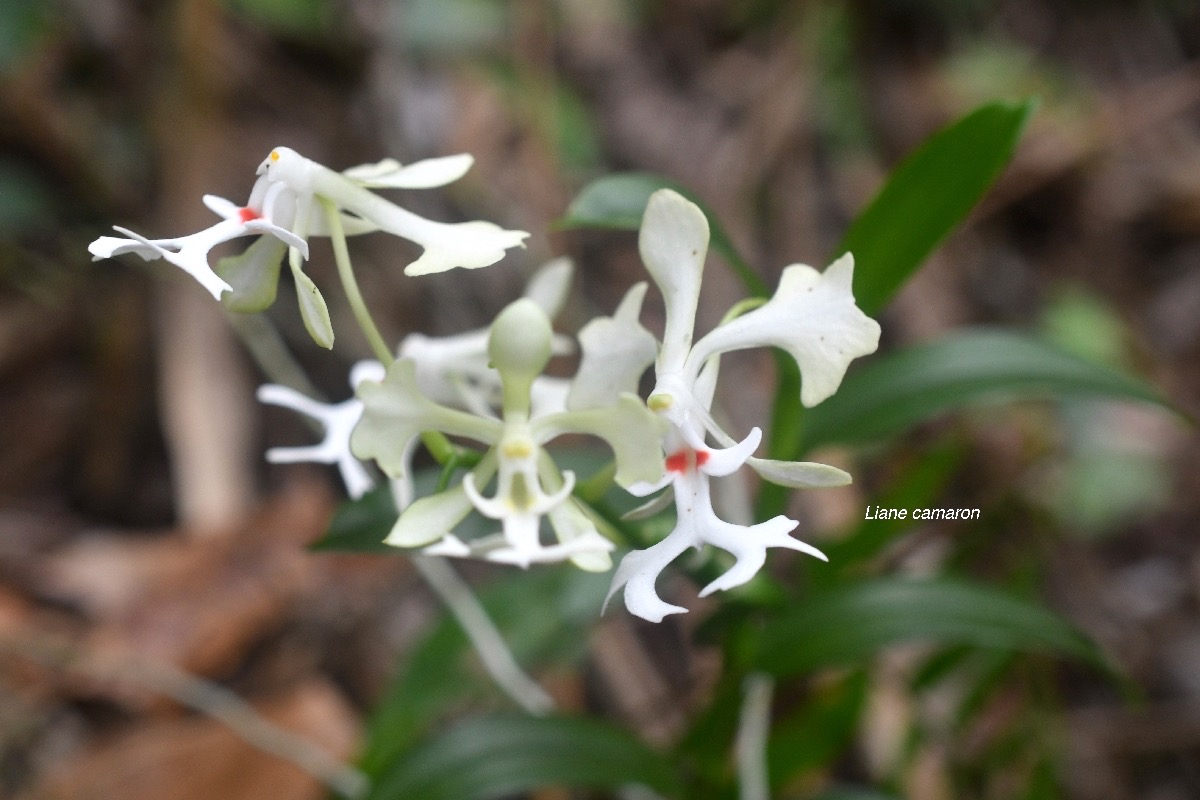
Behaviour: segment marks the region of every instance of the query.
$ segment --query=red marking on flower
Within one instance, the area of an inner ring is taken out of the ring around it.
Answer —
[[[261,218],[261,214],[250,207],[243,207],[238,210],[238,215],[241,221],[245,223]]]
[[[710,455],[708,451],[693,451],[686,448],[667,456],[665,463],[666,470],[670,472],[683,473],[696,467],[704,465],[708,460]]]

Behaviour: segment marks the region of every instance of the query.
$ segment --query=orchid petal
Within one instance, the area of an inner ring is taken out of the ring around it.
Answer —
[[[696,528],[701,540],[731,552],[737,559],[734,565],[722,575],[702,589],[699,596],[704,597],[715,591],[733,588],[750,580],[765,563],[766,549],[770,547],[782,547],[806,553],[826,561],[827,557],[817,549],[788,535],[799,523],[781,515],[751,527],[731,524],[718,519],[714,516]]]
[[[771,345],[784,349],[798,362],[802,376],[801,400],[806,407],[814,405],[835,393],[852,359],[876,351],[880,333],[880,326],[856,307],[852,293],[853,257],[847,253],[822,273],[804,265],[794,265],[785,269],[774,297],[764,305],[716,328],[697,343],[689,356],[689,369],[696,369],[712,355],[733,350]]]
[[[636,394],[640,377],[655,359],[658,345],[653,335],[638,322],[647,283],[641,282],[630,288],[611,318],[597,318],[585,325],[578,335],[583,355],[567,400],[567,407],[572,410],[603,407],[614,404],[622,393]]]
[[[355,398],[336,404],[319,403],[288,387],[270,384],[260,387],[256,395],[261,402],[291,409],[318,421],[326,432],[321,443],[309,446],[270,448],[265,456],[270,463],[288,463],[311,462],[337,465],[348,494],[354,498],[360,497],[374,486],[374,481],[362,463],[355,458],[349,447],[350,433],[362,415],[362,404]]]
[[[670,484],[674,481],[674,476],[670,473],[664,473],[656,481],[642,481],[634,482],[624,486],[625,491],[636,497],[645,497],[659,491]]]
[[[658,370],[661,375],[681,368],[691,346],[702,275],[709,239],[709,227],[706,217],[698,207],[673,191],[664,189],[651,195],[644,215],[639,237],[639,252],[648,271],[664,297],[666,315],[662,349],[658,361]]]
[[[425,225],[408,229],[407,233],[392,229],[381,221],[376,220],[383,229],[409,239],[424,247],[425,251],[418,259],[407,266],[404,271],[406,275],[413,276],[442,272],[458,267],[469,269],[486,267],[502,259],[507,249],[523,245],[524,240],[529,234],[522,231],[505,230],[490,222],[477,221],[451,224],[437,223],[424,220]]]
[[[472,549],[460,539],[452,534],[447,534],[436,543],[425,547],[421,552],[426,555],[445,557],[469,557],[472,553]]]
[[[626,607],[632,614],[652,622],[659,622],[669,614],[686,613],[687,609],[667,603],[660,598],[655,589],[655,582],[663,570],[682,553],[695,544],[694,536],[685,527],[678,527],[670,535],[650,548],[632,551],[625,555],[614,574],[604,605],[605,610],[615,593],[623,588]]]
[[[232,288],[212,270],[207,261],[208,252],[216,245],[245,234],[243,225],[234,221],[225,220],[199,233],[174,239],[150,240],[128,229],[113,226],[119,232],[125,234],[129,238],[101,237],[90,244],[89,249],[95,261],[127,253],[135,253],[147,261],[162,258],[184,270],[194,278],[217,299]]]
[[[852,484],[851,474],[835,467],[815,462],[797,462],[761,459],[752,457],[745,462],[764,479],[773,483],[790,488],[832,488]]]
[[[228,282],[230,293],[221,299],[229,310],[241,313],[252,313],[264,310],[272,305],[276,299],[278,283],[283,257],[287,250],[287,244],[271,236],[261,236],[240,254],[219,259],[215,268],[216,274]]]
[[[238,217],[243,207],[239,206],[228,199],[219,196],[208,194],[202,195],[202,201],[207,208],[224,219],[233,219]]]
[[[674,493],[672,489],[652,498],[646,502],[621,515],[621,520],[637,521],[652,517],[672,505],[674,501]],[[672,482],[672,476],[667,476],[664,480],[664,484]],[[638,494],[628,489],[626,489],[636,496],[646,496],[643,494]]]
[[[662,421],[645,407],[637,397],[631,394],[621,395],[616,405],[605,408],[565,412],[535,419],[531,424],[531,431],[540,445],[564,433],[582,433],[594,435],[605,440],[613,451],[616,462],[616,482],[623,486],[639,482],[657,482],[663,474]]]
[[[390,158],[371,164],[360,165],[343,171],[342,175],[362,186],[369,188],[390,188],[417,189],[434,188],[447,185],[461,178],[473,166],[474,158],[467,153],[426,159],[403,166],[399,161]]]
[[[445,537],[471,513],[473,505],[465,489],[460,486],[417,499],[403,510],[384,542],[391,546],[412,548],[426,545]]]
[[[565,379],[541,376],[534,380],[531,386],[531,395],[530,414],[531,418],[537,418],[559,413],[566,411],[566,405],[571,382]]]
[[[540,306],[548,318],[553,319],[559,314],[567,299],[574,272],[574,263],[568,257],[560,257],[551,260],[538,269],[529,280],[524,291],[524,297],[531,299]]]
[[[590,572],[606,572],[612,568],[612,559],[608,552],[615,548],[613,544],[598,533],[595,523],[588,514],[585,506],[575,498],[571,498],[547,512],[551,526],[560,542],[582,549],[569,559],[577,568]]]
[[[605,555],[614,548],[612,543],[594,531],[591,535],[585,535],[557,545],[541,546],[525,549],[517,547],[507,547],[489,551],[483,555],[485,559],[493,562],[511,564],[526,568],[533,563],[554,563],[566,560],[587,559]]]
[[[498,421],[479,417],[434,403],[425,396],[417,382],[415,363],[410,359],[399,359],[388,370],[383,382],[364,381],[356,391],[364,406],[364,413],[351,438],[351,449],[360,458],[377,460],[385,473],[394,478],[406,475],[405,451],[411,441],[427,430],[436,430],[490,444],[499,439],[502,427]]]
[[[711,476],[720,477],[730,475],[744,465],[760,444],[762,436],[761,429],[755,427],[750,432],[741,442],[731,447],[722,449],[706,448],[708,457],[698,469]]]

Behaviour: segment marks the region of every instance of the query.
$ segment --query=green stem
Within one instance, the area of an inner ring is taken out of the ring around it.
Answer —
[[[322,197],[318,198],[324,209],[338,272],[348,301],[357,322],[378,360],[389,368],[395,361],[390,349],[381,335],[365,303],[354,274],[348,251],[342,222],[336,206],[330,201]]]

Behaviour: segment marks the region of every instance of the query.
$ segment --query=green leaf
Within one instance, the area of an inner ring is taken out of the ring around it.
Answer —
[[[976,402],[1070,395],[1089,395],[1169,405],[1156,389],[1137,379],[1084,360],[1032,338],[998,330],[976,329],[875,359],[849,375],[835,396],[806,412],[802,451],[828,443],[860,443],[884,438],[945,411]]]
[[[365,750],[359,766],[370,776],[378,776],[431,725],[471,701],[483,698],[500,699],[497,689],[476,663],[477,656],[456,621],[445,614],[434,628],[408,652],[383,700],[379,703],[368,728]],[[610,577],[563,568],[514,573],[483,588],[479,593],[481,603],[522,665],[575,661],[582,653],[586,643],[578,633],[597,620]],[[529,613],[530,609],[544,609],[546,613]]]
[[[810,597],[804,604],[767,623],[762,632],[756,665],[780,677],[825,667],[860,664],[891,645],[906,642],[923,642],[1054,654],[1082,659],[1102,667],[1104,663],[1096,647],[1078,630],[1047,609],[981,585],[948,579],[883,578],[845,586]]]
[[[875,496],[872,505],[881,508],[924,508],[936,506],[937,498],[961,465],[966,454],[966,446],[956,438],[950,442],[936,444],[897,465],[896,477]],[[810,571],[812,581],[825,586],[844,581],[847,574],[859,571],[898,537],[913,529],[912,519],[889,519],[862,519],[850,535],[821,545],[829,564]]]
[[[689,191],[663,177],[647,173],[617,173],[600,178],[585,186],[568,207],[565,217],[557,223],[561,229],[600,228],[622,230],[639,230],[649,197],[656,191],[665,188],[672,189],[698,205],[709,221],[711,246],[726,259],[744,285],[753,294],[765,297],[771,295],[766,285],[737,251],[732,241],[713,213]]]
[[[317,551],[373,552],[399,555],[406,552],[383,543],[398,516],[390,486],[385,484],[366,493],[360,498],[343,502],[336,510],[324,537],[310,545],[310,549]]]
[[[323,32],[328,33],[333,16],[330,3],[326,0],[222,0],[230,12],[244,17],[263,26],[272,32],[306,38],[315,37]]]
[[[812,800],[900,800],[896,795],[865,788],[843,786],[829,789],[813,797]]]
[[[334,338],[331,321],[325,301],[313,281],[300,269],[293,265],[292,272],[295,282],[300,311],[305,327],[316,344],[326,349],[332,349]]]
[[[667,795],[676,791],[680,781],[666,758],[654,752],[623,731],[594,720],[562,717],[537,718],[510,714],[499,714],[468,721],[404,754],[375,785],[367,800],[483,800],[510,796],[545,786],[614,788],[638,783]]]
[[[0,73],[8,73],[15,72],[24,60],[35,48],[43,38],[51,26],[55,6],[38,0],[5,0],[0,6]]]
[[[828,686],[814,687],[814,694],[793,713],[774,725],[769,741],[767,762],[769,766],[771,786],[779,790],[801,773],[831,764],[850,746],[857,731],[859,719],[866,703],[869,684],[865,672],[855,672],[845,679]]]
[[[851,251],[856,261],[854,292],[859,306],[870,315],[879,311],[943,238],[960,224],[1007,165],[1036,104],[1033,100],[1013,104],[1001,103],[986,105],[932,136],[894,170],[877,196],[852,224],[835,255]]]

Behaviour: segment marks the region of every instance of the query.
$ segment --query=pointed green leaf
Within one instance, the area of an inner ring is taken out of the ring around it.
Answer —
[[[984,648],[1057,654],[1103,665],[1103,660],[1094,644],[1071,625],[1047,609],[978,584],[948,579],[884,578],[848,585],[810,597],[805,603],[768,622],[762,632],[756,663],[759,667],[781,677],[825,667],[860,664],[891,645],[910,642],[965,645]]]
[[[369,723],[360,767],[371,777],[379,776],[433,725],[474,700],[501,702],[499,692],[477,663],[477,655],[455,619],[444,615],[431,631],[406,651],[393,681]],[[572,662],[582,655],[587,641],[579,632],[597,620],[610,577],[566,568],[513,573],[480,589],[479,599],[521,665]],[[530,613],[530,609],[553,609],[553,613]]]
[[[805,413],[802,452],[828,443],[858,443],[876,440],[900,432],[939,413],[981,401],[1011,400],[1069,395],[1088,395],[1169,405],[1155,388],[1137,379],[1077,357],[1027,336],[998,330],[976,329],[871,360],[850,374],[833,397]]]
[[[313,281],[300,269],[293,265],[292,271],[295,282],[300,310],[305,327],[314,341],[320,346],[326,349],[332,349],[334,338],[331,321],[325,301]]]
[[[669,761],[623,731],[594,720],[571,718],[535,718],[506,713],[468,721],[404,754],[375,785],[367,800],[480,800],[509,797],[544,786],[613,788],[636,783],[667,794],[677,791],[680,783]]]
[[[860,307],[869,314],[877,313],[945,236],[962,222],[1007,165],[1036,105],[1033,100],[1020,103],[997,103],[984,106],[931,137],[894,170],[877,196],[854,221],[834,255],[852,251],[856,262],[854,293]]]
[[[601,228],[624,230],[638,230],[650,196],[659,189],[670,188],[700,206],[709,222],[711,246],[725,258],[748,290],[754,295],[769,296],[770,292],[763,281],[740,255],[729,236],[714,214],[689,191],[663,177],[647,173],[617,173],[600,178],[590,183],[577,195],[568,208],[565,217],[557,224],[562,229]]]

